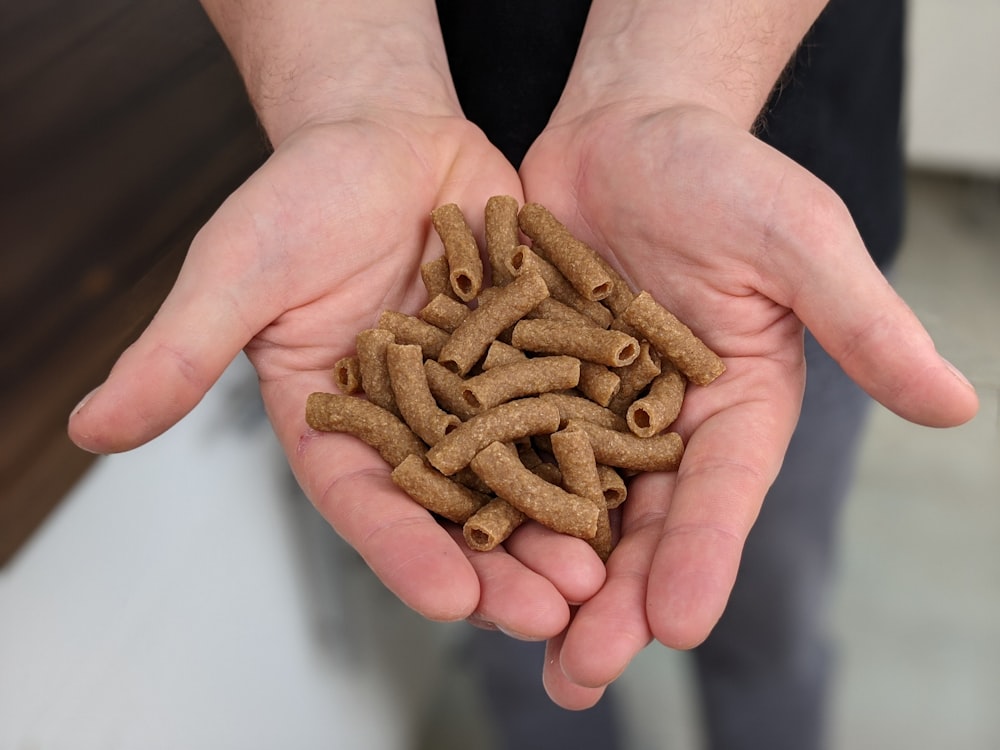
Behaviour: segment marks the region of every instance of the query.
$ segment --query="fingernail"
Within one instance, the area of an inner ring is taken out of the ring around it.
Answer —
[[[93,389],[82,398],[79,402],[72,410],[70,417],[74,416],[83,409],[93,396],[99,389],[99,386]]]
[[[974,386],[958,368],[948,360],[942,357],[942,360],[955,377],[968,388],[974,390]]]

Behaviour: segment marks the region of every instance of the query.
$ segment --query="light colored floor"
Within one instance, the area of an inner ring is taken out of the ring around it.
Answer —
[[[0,750],[262,748],[400,750],[412,748],[493,750],[477,693],[455,650],[463,627],[429,624],[406,610],[376,584],[355,556],[327,532],[288,484],[272,436],[253,406],[252,379],[240,361],[189,418],[165,437],[131,454],[101,460],[24,551],[0,573]],[[843,522],[842,561],[831,623],[839,649],[832,750],[883,748],[988,750],[1000,743],[1000,472],[1000,333],[1000,187],[920,176],[912,178],[908,236],[894,279],[948,357],[968,373],[981,391],[982,413],[968,426],[944,432],[917,428],[878,408],[866,436],[858,480]],[[628,750],[698,750],[697,706],[692,697],[686,656],[653,646],[640,656],[620,681],[631,730]]]

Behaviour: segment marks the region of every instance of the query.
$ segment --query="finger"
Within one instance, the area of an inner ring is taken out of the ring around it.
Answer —
[[[255,264],[243,262],[249,251],[248,246],[218,247],[225,242],[208,224],[193,244],[175,285],[147,329],[119,358],[105,382],[74,410],[69,422],[69,435],[81,448],[101,454],[129,450],[158,436],[186,415],[200,400],[249,340],[276,314],[268,302],[273,298],[262,275],[251,270]]]
[[[558,705],[567,710],[584,710],[592,707],[598,702],[605,692],[604,686],[596,687],[587,687],[576,683],[567,677],[561,666],[561,651],[564,641],[564,635],[560,634],[552,638],[547,642],[546,647],[542,678],[544,688],[551,699]]]
[[[590,546],[585,542],[567,535],[553,532],[536,523],[529,522],[518,528],[504,544],[505,549],[527,567],[551,582],[559,592],[565,601],[571,604],[579,604],[591,598],[604,584],[606,576],[605,565]]]
[[[409,607],[431,620],[450,621],[466,619],[479,604],[480,590],[476,572],[446,529],[394,484],[390,477],[391,468],[370,448],[349,435],[320,433],[305,428],[298,449],[289,456],[297,479],[320,513],[360,555],[384,585]]]
[[[608,685],[620,676],[634,657],[647,646],[652,637],[646,616],[646,605],[649,571],[663,525],[676,476],[671,473],[649,473],[636,478],[631,484],[622,524],[622,536],[607,563],[607,581],[599,592],[579,608],[568,629],[561,647],[560,666],[565,677],[575,685],[596,688]]]
[[[771,224],[771,238],[778,251],[771,257],[784,268],[804,266],[793,278],[778,268],[761,275],[772,280],[764,283],[764,292],[791,308],[847,373],[876,400],[906,419],[924,425],[941,427],[958,425],[972,418],[979,405],[974,389],[960,373],[938,354],[929,334],[872,261],[842,201],[801,169],[790,170],[775,204],[809,206],[808,222],[788,213],[776,215]]]
[[[769,380],[768,362],[743,363],[733,361],[725,381],[721,379],[710,389],[690,395],[695,411],[702,407],[695,400],[735,399],[735,404],[705,418],[690,437],[677,476],[677,483],[659,541],[651,563],[647,597],[647,616],[653,635],[667,646],[682,649],[691,648],[704,640],[721,615],[735,581],[743,546],[767,491],[777,474],[798,414],[794,393],[798,382],[786,382],[784,390],[777,387],[765,398],[746,400],[747,395],[762,392],[753,384],[757,376]]]
[[[569,621],[569,608],[564,598],[550,581],[526,567],[502,547],[486,552],[477,552],[467,548],[460,529],[456,527],[450,531],[456,544],[467,557],[479,580],[480,594],[473,620],[493,625],[510,636],[523,640],[544,640],[562,631]]]

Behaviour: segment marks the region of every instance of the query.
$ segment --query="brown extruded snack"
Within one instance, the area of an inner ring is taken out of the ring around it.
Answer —
[[[598,260],[601,264],[612,280],[612,292],[601,302],[616,316],[620,316],[621,314],[635,296],[635,293],[626,280],[602,257],[598,255]]]
[[[476,454],[471,463],[472,468],[491,488],[497,495],[534,520],[559,533],[564,533],[584,539],[592,539],[597,533],[599,510],[592,501],[565,491],[561,488],[544,480],[524,467],[513,450],[499,442],[492,442]]]
[[[680,412],[686,387],[686,381],[679,371],[671,365],[653,380],[646,395],[634,401],[628,408],[626,418],[630,430],[639,437],[650,437],[669,427],[676,419]]]
[[[482,361],[481,366],[484,371],[503,365],[521,361],[526,361],[528,358],[525,353],[499,340],[494,340],[490,345]]]
[[[620,387],[608,406],[611,410],[624,415],[627,411],[630,405],[639,395],[661,372],[660,356],[650,345],[648,341],[643,340],[640,344],[640,355],[628,366],[616,369],[616,373],[620,379]]]
[[[591,362],[582,361],[580,381],[578,390],[601,407],[607,407],[620,389],[620,376],[604,365]]]
[[[426,450],[426,446],[415,433],[393,414],[369,401],[353,396],[317,392],[309,395],[306,406],[306,420],[310,427],[319,431],[347,433],[355,436],[377,450],[385,461],[395,468],[410,454],[422,456]]]
[[[566,322],[582,327],[598,326],[593,319],[551,296],[542,301],[524,317],[530,319],[545,319]]]
[[[528,273],[520,276],[506,286],[501,288],[487,301],[482,302],[451,335],[442,347],[436,359],[447,367],[462,375],[466,374],[480,358],[497,335],[520,319],[549,294],[541,275]]]
[[[598,472],[601,482],[606,505],[609,510],[619,507],[627,498],[627,488],[624,480],[617,470],[612,467],[602,464],[597,464]]]
[[[560,355],[533,358],[494,367],[466,381],[463,394],[469,405],[478,410],[488,409],[501,403],[526,396],[555,391],[560,391],[575,387],[580,379],[580,361],[576,358]]]
[[[534,271],[542,276],[550,292],[550,296],[591,319],[595,324],[603,328],[608,328],[614,318],[613,313],[597,301],[588,299],[579,293],[559,269],[529,247],[522,245],[517,247],[507,261],[507,269],[515,277],[523,273]]]
[[[442,242],[449,267],[449,278],[451,287],[459,299],[468,302],[477,296],[483,284],[483,267],[477,243],[460,208],[453,202],[435,208],[431,214],[432,223]]]
[[[443,294],[457,300],[458,299],[450,283],[448,262],[446,256],[442,255],[437,258],[420,265],[420,273],[423,284],[428,294],[428,298],[432,299],[439,294]]]
[[[516,324],[512,333],[511,344],[516,347],[528,351],[547,354],[563,354],[610,367],[622,367],[631,363],[639,356],[640,348],[637,340],[619,331],[608,330],[595,327],[584,329],[564,322],[538,319],[523,319]]]
[[[527,518],[523,513],[501,498],[494,498],[466,521],[463,527],[463,535],[469,547],[474,550],[483,552],[490,551],[507,539]]]
[[[668,359],[691,381],[699,385],[708,385],[727,369],[721,358],[716,354],[682,322],[644,291],[635,297],[621,316],[625,323],[632,326],[656,348],[664,357]]]
[[[558,268],[580,294],[590,300],[602,300],[612,292],[613,281],[596,252],[574,236],[544,207],[536,203],[527,203],[519,210],[518,219],[520,228],[541,251],[545,258]]]
[[[447,342],[449,337],[448,333],[416,317],[394,311],[386,310],[379,316],[378,327],[392,332],[397,343],[416,344],[420,346],[426,358],[437,359],[443,346]]]
[[[569,420],[566,429],[580,429],[586,431],[589,436],[598,463],[635,471],[673,471],[677,469],[683,455],[684,448],[682,440],[677,433],[669,432],[646,438],[641,438],[629,433],[624,433],[612,430],[581,420]]]
[[[591,399],[568,393],[546,393],[539,396],[542,400],[553,404],[558,408],[560,415],[560,427],[564,428],[570,419],[580,419],[595,423],[609,429],[624,432],[628,430],[627,423],[623,417],[596,403]]]
[[[551,435],[551,447],[560,471],[562,487],[570,493],[583,497],[592,502],[599,511],[596,534],[589,542],[602,560],[606,562],[612,550],[612,534],[605,495],[589,435],[581,430],[562,430]]]
[[[429,388],[436,401],[448,412],[457,416],[464,421],[473,416],[477,411],[470,407],[463,395],[465,384],[465,380],[460,376],[432,359],[426,359],[424,363],[425,374]]]
[[[470,309],[464,304],[456,299],[445,294],[437,294],[418,312],[417,317],[426,322],[449,333],[455,330],[465,319],[470,314]]]
[[[427,458],[433,466],[448,477],[468,465],[475,454],[493,441],[508,442],[532,435],[555,432],[559,424],[559,412],[555,405],[547,404],[535,396],[504,403],[483,412],[462,423],[428,451]]]
[[[394,334],[386,329],[376,328],[362,330],[356,336],[356,346],[361,376],[361,386],[370,401],[398,417],[399,412],[389,378],[386,362],[386,349],[388,345],[395,342]]]
[[[491,267],[493,286],[504,286],[513,280],[513,274],[508,270],[506,262],[519,244],[517,215],[519,208],[518,200],[508,195],[498,195],[488,199],[485,208],[485,233],[487,257]]]
[[[455,523],[465,523],[469,518],[490,501],[490,497],[470,489],[441,474],[431,467],[418,455],[410,454],[393,470],[390,476],[394,483],[426,509]]]
[[[421,348],[414,344],[393,344],[386,347],[386,361],[396,404],[405,423],[428,445],[434,445],[462,422],[458,416],[446,412],[439,408],[430,390],[426,376]]]
[[[341,393],[348,394],[354,394],[362,391],[360,362],[357,354],[345,356],[336,362],[333,371],[335,381]]]

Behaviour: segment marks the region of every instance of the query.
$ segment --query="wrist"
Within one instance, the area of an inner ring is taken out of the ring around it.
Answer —
[[[372,116],[382,110],[404,111],[429,116],[461,113],[451,80],[433,1],[393,0],[384,3],[340,2],[283,3],[279,0],[245,0],[237,5],[230,0],[203,0],[203,4],[226,42],[244,80],[250,100],[272,144],[277,147],[289,134],[310,123]]]
[[[747,130],[753,125],[789,59],[825,4],[822,0],[761,0],[741,3],[719,0],[656,2],[649,0],[594,0],[573,69],[552,121],[557,123],[608,107],[629,107],[639,114],[678,105],[711,108]]]

